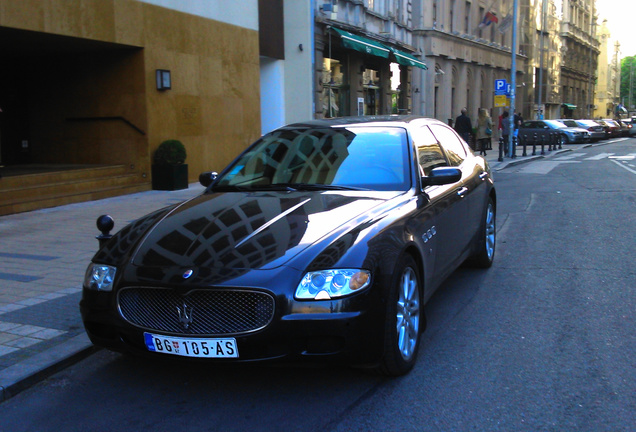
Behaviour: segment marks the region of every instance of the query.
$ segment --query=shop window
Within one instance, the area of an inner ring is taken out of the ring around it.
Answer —
[[[400,93],[402,89],[400,81],[400,69],[398,63],[390,63],[391,79],[391,114],[403,114],[400,109]]]
[[[364,105],[364,110],[363,115],[375,115],[380,114],[380,88],[381,90],[379,72],[372,69],[365,69],[363,73],[363,83]]]
[[[347,101],[349,92],[345,77],[346,77],[345,71],[341,62],[336,59],[324,58],[323,63],[322,86],[322,99],[324,118],[330,118],[350,115]]]

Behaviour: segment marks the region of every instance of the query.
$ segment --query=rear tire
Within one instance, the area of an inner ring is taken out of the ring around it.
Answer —
[[[422,295],[420,283],[420,279],[414,259],[407,255],[400,260],[395,270],[387,301],[387,313],[384,332],[384,356],[378,369],[383,374],[389,376],[400,376],[409,372],[415,364],[420,344],[420,336],[425,322],[421,302]]]
[[[475,252],[471,260],[474,265],[481,268],[488,268],[492,266],[495,254],[496,240],[496,210],[493,199],[489,197],[479,233],[476,240]]]

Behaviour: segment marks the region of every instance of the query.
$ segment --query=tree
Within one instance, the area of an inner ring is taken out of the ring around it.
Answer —
[[[636,111],[636,56],[632,56],[630,57],[626,57],[621,60],[621,78],[620,87],[621,101],[630,112]]]

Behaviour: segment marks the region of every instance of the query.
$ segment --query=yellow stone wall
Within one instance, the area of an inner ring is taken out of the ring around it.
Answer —
[[[149,182],[151,157],[154,150],[164,139],[180,139],[187,149],[190,181],[195,181],[201,171],[222,169],[236,154],[260,136],[260,101],[258,32],[132,0],[0,0],[0,26],[117,44],[116,50],[98,50],[80,55],[61,56],[42,67],[40,84],[34,84],[32,139],[36,157],[43,162],[99,163],[124,163],[133,167]],[[156,90],[155,69],[171,70],[172,90]],[[82,118],[122,116],[147,134],[142,135],[121,121],[76,121]]]

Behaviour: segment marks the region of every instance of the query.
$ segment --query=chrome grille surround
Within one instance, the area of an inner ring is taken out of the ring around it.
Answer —
[[[275,306],[274,296],[260,291],[244,289],[198,289],[182,294],[172,289],[162,288],[132,287],[120,290],[118,294],[118,309],[122,318],[131,324],[146,330],[181,335],[235,335],[257,331],[267,326],[273,318]],[[179,320],[185,305],[192,322],[185,325]]]

